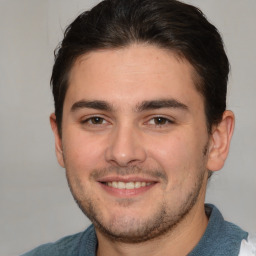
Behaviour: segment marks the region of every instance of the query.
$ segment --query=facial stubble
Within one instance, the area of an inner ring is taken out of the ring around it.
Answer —
[[[172,232],[177,225],[186,217],[196,203],[203,186],[206,172],[205,165],[208,145],[205,145],[203,152],[203,158],[201,162],[200,170],[195,180],[194,185],[187,194],[185,199],[175,212],[172,211],[165,200],[162,202],[155,202],[154,210],[148,219],[132,218],[128,217],[126,220],[123,216],[121,220],[114,218],[110,221],[108,223],[104,222],[104,218],[100,210],[97,200],[93,200],[88,191],[84,187],[80,180],[73,176],[66,167],[66,173],[69,186],[72,194],[79,207],[83,212],[92,222],[99,231],[106,237],[111,240],[126,243],[139,243],[151,240]],[[165,184],[167,182],[167,176],[163,170],[144,170],[132,167],[132,168],[121,169],[115,168],[115,173],[120,175],[141,173],[143,172],[151,175],[160,177]],[[123,199],[116,202],[123,208],[131,207],[134,202],[134,199]],[[94,177],[104,175],[103,173],[109,173],[113,172],[113,168],[93,170]]]

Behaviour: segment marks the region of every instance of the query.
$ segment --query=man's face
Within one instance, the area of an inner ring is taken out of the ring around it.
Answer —
[[[59,146],[63,152],[63,156],[59,156],[59,161],[66,169],[69,184],[73,195],[81,208],[94,223],[97,231],[101,231],[110,237],[128,242],[143,241],[162,234],[179,222],[198,205],[203,205],[207,175],[207,152],[209,139],[204,110],[203,98],[195,88],[193,77],[193,69],[187,61],[178,59],[174,54],[153,46],[133,45],[122,49],[97,51],[84,55],[77,60],[71,72],[70,81],[64,104],[63,112],[62,135]]]

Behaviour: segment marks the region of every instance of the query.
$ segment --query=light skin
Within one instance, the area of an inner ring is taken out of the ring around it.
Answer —
[[[216,171],[222,168],[227,157],[234,124],[234,117],[232,111],[225,111],[221,122],[213,127],[210,135],[207,130],[203,96],[195,89],[194,72],[193,67],[185,60],[177,57],[174,53],[149,45],[131,45],[125,48],[96,51],[80,56],[73,66],[63,108],[62,137],[59,136],[54,113],[50,118],[51,124],[55,137],[56,152],[59,163],[66,169],[69,184],[73,195],[81,208],[95,224],[98,241],[97,255],[171,255],[187,255],[199,241],[206,229],[208,220],[204,210],[204,203],[208,174],[208,170]]]

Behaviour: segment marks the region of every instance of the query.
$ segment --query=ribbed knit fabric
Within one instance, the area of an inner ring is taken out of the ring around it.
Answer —
[[[242,239],[247,239],[248,233],[244,231],[237,226],[224,220],[218,209],[212,205],[206,205],[205,207],[207,215],[209,216],[209,222],[206,230],[200,241],[188,256],[237,256],[239,252]],[[96,256],[97,238],[93,224],[83,232],[63,238],[54,243],[50,243],[42,245],[31,251],[22,255],[23,256]]]
[[[205,205],[206,213],[209,217],[209,220],[207,228],[203,236],[197,245],[192,252],[187,255],[192,256],[238,256],[242,240],[248,238],[248,233],[243,230],[237,226],[231,223],[224,220],[220,212],[215,206],[211,205]]]

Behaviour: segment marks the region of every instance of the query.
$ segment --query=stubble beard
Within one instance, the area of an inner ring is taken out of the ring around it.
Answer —
[[[147,220],[143,220],[138,218],[122,217],[122,219],[117,219],[113,218],[110,222],[105,223],[100,208],[90,195],[85,193],[78,193],[75,191],[83,191],[83,185],[77,180],[72,182],[68,171],[66,171],[67,178],[70,189],[73,196],[78,205],[83,212],[92,222],[99,231],[108,239],[112,241],[127,243],[139,243],[148,241],[162,236],[173,231],[178,224],[186,217],[196,203],[204,182],[205,173],[206,173],[204,164],[203,163],[196,179],[193,187],[188,191],[184,201],[179,206],[175,211],[171,209],[165,201],[158,203],[158,207],[154,206],[154,211]],[[117,168],[114,172],[120,175],[120,173],[124,175],[133,173],[150,173],[153,175],[160,177],[166,182],[167,177],[162,170],[138,170],[138,168],[126,168],[124,171]],[[119,201],[120,207],[128,207],[133,203],[133,199],[123,199]],[[96,176],[106,172],[110,173],[112,170],[107,169],[95,170],[92,172]]]

